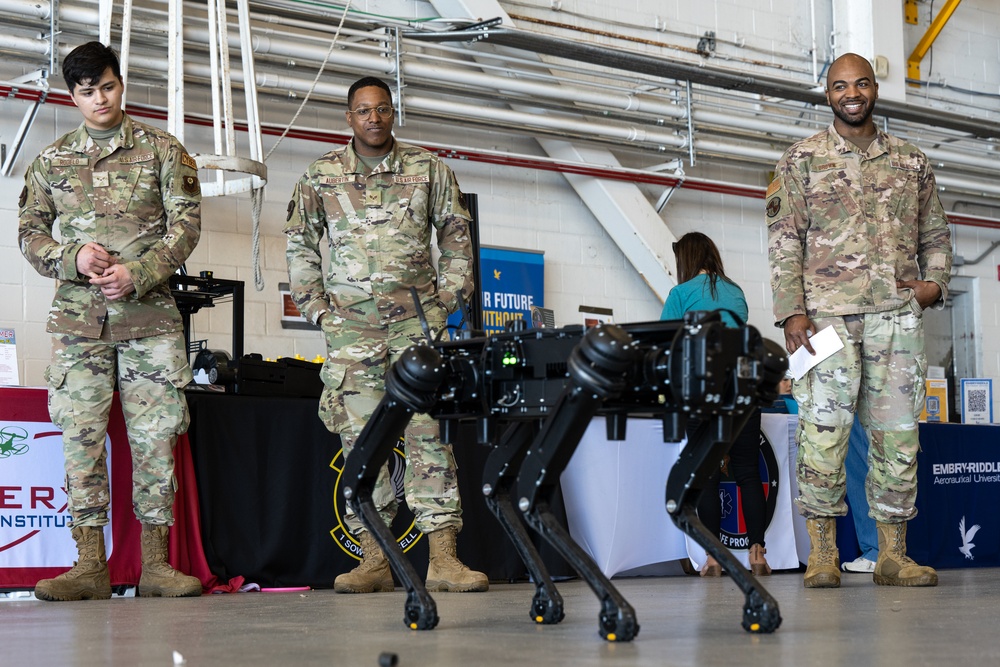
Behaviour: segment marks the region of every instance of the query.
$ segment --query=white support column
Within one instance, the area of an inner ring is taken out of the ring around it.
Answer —
[[[100,0],[98,5],[99,21],[99,30],[98,41],[106,46],[111,45],[111,27],[113,12],[113,0]]]
[[[183,52],[183,0],[170,0],[168,14],[168,108],[167,131],[173,135],[183,144],[184,140],[184,93],[183,70],[184,57]]]
[[[832,0],[835,31],[834,42],[834,58],[850,52],[864,56],[874,63],[876,59],[884,58],[889,70],[883,77],[877,70],[880,97],[888,100],[905,101],[906,56],[903,43],[903,3],[880,0]]]

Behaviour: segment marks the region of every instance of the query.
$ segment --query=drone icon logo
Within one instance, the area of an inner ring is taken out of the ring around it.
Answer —
[[[27,442],[28,435],[26,430],[22,428],[14,426],[6,426],[0,429],[0,459],[4,459],[14,455],[21,455],[27,453],[29,448]]]

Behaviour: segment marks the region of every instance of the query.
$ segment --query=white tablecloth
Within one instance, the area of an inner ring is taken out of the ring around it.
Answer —
[[[629,419],[626,441],[616,442],[606,440],[605,418],[596,418],[592,422],[561,478],[562,490],[571,535],[594,560],[607,577],[641,567],[689,557],[697,567],[704,561],[704,552],[674,526],[665,509],[666,479],[682,448],[682,443],[663,443],[661,421],[653,419]],[[765,535],[768,562],[774,569],[798,568],[800,560],[797,545],[805,537],[804,522],[798,527],[791,500],[798,493],[794,486],[794,438],[789,438],[790,424],[794,424],[795,415],[765,414],[762,418],[762,430],[772,444],[779,474],[777,481],[777,505]],[[747,550],[732,551],[747,566]],[[808,555],[808,538],[804,541],[804,555]]]

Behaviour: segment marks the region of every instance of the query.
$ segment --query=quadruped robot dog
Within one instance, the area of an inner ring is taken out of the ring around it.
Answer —
[[[345,498],[384,551],[394,572],[407,591],[403,622],[413,630],[432,630],[439,621],[435,603],[377,512],[371,495],[379,472],[415,411],[427,413],[440,421],[442,441],[453,442],[459,421],[475,421],[478,442],[494,445],[485,465],[482,489],[487,504],[515,546],[536,588],[528,615],[538,624],[554,624],[564,619],[563,601],[525,529],[525,522],[557,550],[600,599],[599,634],[608,641],[630,641],[640,632],[635,611],[555,517],[549,506],[557,483],[593,416],[606,415],[609,440],[625,440],[628,415],[654,416],[662,419],[665,442],[683,439],[687,418],[701,419],[699,428],[667,477],[665,508],[676,525],[716,558],[745,595],[742,626],[751,633],[771,633],[782,623],[777,602],[698,519],[695,510],[701,490],[758,403],[773,401],[788,364],[783,350],[748,325],[726,327],[718,313],[688,313],[684,320],[548,329],[526,329],[523,321],[515,320],[507,331],[446,341],[433,339],[420,312],[429,343],[410,346],[386,374],[386,392],[346,461],[342,477]]]

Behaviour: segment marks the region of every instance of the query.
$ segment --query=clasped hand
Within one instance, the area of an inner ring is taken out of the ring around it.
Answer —
[[[105,297],[111,300],[120,299],[134,292],[134,283],[129,271],[123,264],[119,264],[117,258],[100,245],[89,241],[78,252],[76,262],[78,273],[90,277],[90,284],[98,286]]]

